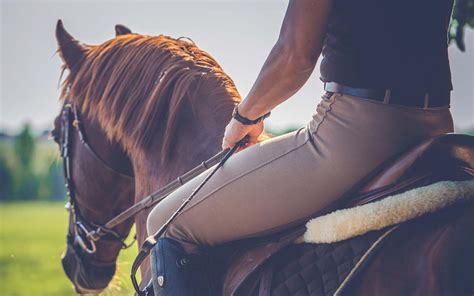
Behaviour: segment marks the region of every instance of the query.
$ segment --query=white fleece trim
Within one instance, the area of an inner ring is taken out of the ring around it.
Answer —
[[[467,181],[443,181],[427,186],[418,188],[371,203],[347,209],[338,210],[329,214],[312,219],[306,225],[307,230],[304,235],[304,241],[310,243],[331,243],[340,241],[364,234],[373,230],[377,230],[415,218],[428,213],[432,213],[460,201],[474,198],[474,180]]]

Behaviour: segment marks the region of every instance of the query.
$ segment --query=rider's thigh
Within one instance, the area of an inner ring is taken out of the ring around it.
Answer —
[[[191,235],[196,238],[200,236],[195,228],[205,228],[209,231],[215,231],[213,225],[223,222],[220,213],[224,213],[227,209],[231,209],[234,214],[239,214],[244,221],[246,216],[259,215],[266,202],[257,195],[273,196],[276,200],[279,196],[287,200],[287,195],[275,184],[280,183],[286,192],[303,190],[307,183],[303,180],[303,171],[312,169],[307,161],[302,149],[309,142],[310,136],[306,129],[302,128],[296,131],[258,143],[233,155],[227,161],[204,186],[177,218],[167,231],[167,235],[176,231],[182,232],[183,236]],[[149,235],[156,232],[159,228],[200,183],[213,168],[213,167],[193,179],[168,196],[153,209],[148,218],[147,226]],[[200,226],[178,230],[190,215],[195,216],[193,212],[199,212],[196,217],[202,215],[197,222]],[[248,232],[247,228],[239,230],[236,228],[246,228],[245,223],[236,223],[232,225],[225,221],[226,226],[231,227],[228,232]],[[302,180],[289,183],[288,179],[295,179]],[[206,212],[201,212],[204,208]]]

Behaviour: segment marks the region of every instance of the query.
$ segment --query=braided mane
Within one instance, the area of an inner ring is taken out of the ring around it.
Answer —
[[[62,86],[62,100],[66,97],[77,105],[83,114],[97,120],[104,130],[108,138],[122,144],[126,151],[147,150],[154,136],[161,135],[163,159],[172,153],[173,138],[177,125],[180,112],[187,103],[194,110],[199,104],[199,90],[202,85],[215,85],[211,92],[217,99],[213,102],[214,114],[219,114],[221,110],[240,101],[240,96],[231,78],[227,76],[217,62],[207,53],[199,48],[192,42],[181,39],[176,39],[166,36],[147,36],[135,34],[129,34],[116,37],[97,46],[89,46],[85,56],[75,68],[71,69]]]

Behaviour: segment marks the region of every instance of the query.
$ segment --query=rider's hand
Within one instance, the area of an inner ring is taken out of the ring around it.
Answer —
[[[247,141],[244,147],[243,146],[240,150],[248,147],[258,142],[258,138],[262,133],[264,129],[263,120],[259,123],[252,125],[244,125],[233,118],[226,127],[222,143],[222,148],[224,149],[228,148],[232,148],[236,143],[242,139],[247,136]]]

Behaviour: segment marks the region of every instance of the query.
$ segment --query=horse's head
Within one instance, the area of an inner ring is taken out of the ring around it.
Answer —
[[[55,120],[52,134],[54,139],[59,145],[64,162],[65,178],[70,196],[67,206],[70,213],[69,226],[67,237],[67,248],[62,258],[63,269],[78,293],[99,292],[107,286],[115,272],[115,263],[120,249],[124,247],[123,241],[128,234],[133,222],[132,218],[111,229],[105,229],[108,233],[97,241],[90,237],[90,233],[133,204],[134,188],[133,171],[128,157],[121,146],[108,139],[103,131],[98,125],[97,121],[81,115],[74,103],[66,97],[63,102],[62,110]],[[71,73],[78,70],[86,57],[89,47],[81,44],[71,37],[64,29],[60,20],[57,25],[56,35],[59,46],[59,51],[64,63],[64,67]],[[118,35],[131,33],[125,26],[116,25],[116,31]]]
[[[61,147],[66,167],[65,176],[72,194],[69,208],[71,213],[67,252],[63,258],[64,270],[79,292],[98,291],[106,287],[114,273],[116,257],[133,221],[129,220],[110,229],[98,228],[131,205],[198,164],[220,151],[220,142],[234,106],[240,97],[232,81],[213,58],[188,40],[160,35],[152,36],[133,34],[124,26],[116,26],[116,37],[101,44],[92,46],[81,44],[64,30],[62,23],[58,22],[56,34],[59,46],[59,51],[68,74],[63,83],[62,94],[63,107],[62,114],[56,121],[55,133]],[[146,225],[147,210],[135,215],[138,242],[143,241],[146,236]],[[146,263],[142,266],[142,279],[146,279],[148,267]],[[104,229],[108,234],[98,240],[97,231],[104,233]]]

